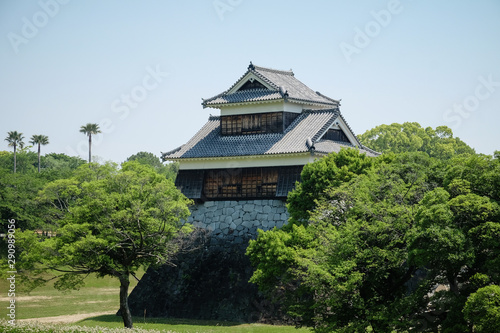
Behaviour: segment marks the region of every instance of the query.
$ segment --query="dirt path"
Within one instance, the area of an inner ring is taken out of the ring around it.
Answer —
[[[18,321],[24,322],[28,322],[51,323],[74,323],[83,319],[102,315],[115,314],[117,311],[106,311],[108,312],[103,312],[85,313],[81,314],[69,315],[49,317],[36,318],[26,319],[22,319]]]

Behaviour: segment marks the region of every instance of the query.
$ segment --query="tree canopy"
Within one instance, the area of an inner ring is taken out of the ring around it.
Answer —
[[[151,166],[159,173],[164,175],[169,178],[175,181],[179,166],[178,162],[170,163],[166,165],[161,161],[159,157],[149,152],[140,152],[127,158],[127,161],[137,161],[142,164]]]
[[[416,330],[436,332],[468,332],[486,316],[489,323],[499,318],[497,314],[480,315],[469,311],[466,306],[467,299],[481,288],[500,285],[500,207],[498,203],[500,188],[500,160],[484,155],[459,155],[447,160],[430,157],[424,152],[385,154],[364,171],[330,184],[319,196],[305,223],[293,223],[286,228],[260,232],[257,240],[251,242],[247,252],[255,268],[252,280],[264,292],[281,303],[298,324],[313,327],[316,332],[357,332],[362,331],[383,332]],[[322,162],[317,161],[317,171],[323,168]],[[354,158],[351,162],[359,166],[359,158]],[[329,156],[331,161],[339,156]]]
[[[132,327],[132,321],[127,302],[129,279],[141,265],[155,265],[167,262],[176,250],[176,243],[172,240],[182,232],[189,231],[188,227],[181,228],[180,221],[190,215],[187,205],[191,202],[178,191],[172,181],[157,173],[151,168],[135,162],[125,162],[119,170],[115,164],[81,166],[72,178],[57,180],[46,185],[40,194],[41,199],[51,204],[61,213],[53,218],[58,218],[57,237],[41,239],[36,233],[28,231],[16,235],[19,245],[23,250],[20,255],[20,260],[25,282],[37,286],[51,272],[58,272],[56,286],[60,289],[78,288],[87,274],[95,273],[99,276],[113,276],[120,280],[120,310],[126,327]]]
[[[309,219],[310,213],[316,205],[318,199],[322,197],[326,188],[338,186],[344,182],[347,182],[357,175],[365,173],[372,167],[374,160],[354,149],[343,149],[337,154],[330,154],[312,163],[304,165],[301,175],[301,182],[297,184],[295,190],[289,193],[287,201],[287,208],[290,215],[290,224],[300,224],[305,223]]]
[[[377,151],[386,153],[387,152],[397,153],[422,151],[427,153],[430,157],[445,158],[449,158],[457,154],[462,154],[464,153],[471,154],[475,151],[457,137],[453,137],[453,132],[448,126],[439,126],[434,129],[430,127],[422,128],[420,124],[415,122],[406,122],[402,124],[394,123],[390,125],[380,125],[358,136],[359,140],[365,145]]]

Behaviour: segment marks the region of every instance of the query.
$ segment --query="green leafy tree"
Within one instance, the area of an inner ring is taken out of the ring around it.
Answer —
[[[426,188],[434,186],[435,177],[428,177],[426,170],[440,169],[431,158],[419,153],[391,157],[380,162],[377,166],[357,175],[352,176],[349,181],[325,188],[323,197],[317,202],[317,207],[311,212],[309,224],[260,233],[256,241],[251,241],[247,252],[256,269],[251,281],[258,284],[261,290],[283,304],[290,315],[300,319],[300,324],[312,327],[318,332],[348,332],[365,331],[369,326],[373,332],[388,332],[402,325],[398,318],[405,316],[404,307],[396,300],[406,294],[407,288],[405,284],[416,271],[416,267],[408,265],[405,235],[413,220],[410,207],[421,199]],[[358,160],[351,160],[357,166]]]
[[[91,168],[83,167],[79,168],[72,179],[57,181],[46,186],[41,195],[55,204],[61,212],[60,227],[57,231],[58,237],[41,239],[35,233],[27,232],[16,234],[22,252],[19,259],[25,282],[35,286],[43,282],[44,276],[54,271],[59,273],[55,287],[62,289],[77,288],[82,285],[84,277],[90,273],[95,273],[99,276],[114,276],[120,281],[120,310],[125,327],[132,328],[133,324],[127,301],[129,282],[129,278],[141,265],[155,265],[167,262],[176,249],[175,237],[188,231],[189,227],[181,228],[180,221],[190,215],[187,205],[191,202],[177,190],[172,182],[148,167],[135,162],[123,163],[121,170],[112,165],[99,166],[91,163]]]
[[[343,149],[338,153],[333,153],[304,166],[301,175],[301,182],[297,184],[295,190],[289,193],[287,204],[288,211],[290,214],[290,224],[302,224],[307,223],[311,212],[316,206],[316,202],[324,195],[324,191],[330,187],[335,187],[350,180],[354,177],[367,171],[374,163],[373,158],[368,157],[355,149]]]
[[[102,132],[99,128],[99,125],[94,123],[88,123],[84,126],[81,126],[80,131],[82,133],[83,133],[88,136],[89,140],[89,166],[90,168],[91,158],[91,152],[92,138],[93,137],[91,136]]]
[[[33,135],[31,138],[30,143],[34,145],[38,145],[38,171],[40,174],[40,159],[41,145],[46,145],[49,143],[48,136],[42,135]]]
[[[45,178],[50,181],[58,179],[71,178],[75,170],[80,166],[86,163],[83,159],[77,156],[69,156],[64,154],[50,153],[42,156],[41,160],[41,164],[43,168],[42,175]]]
[[[18,227],[25,229],[33,229],[42,227],[45,224],[42,218],[43,210],[38,204],[36,197],[38,191],[43,188],[46,181],[35,172],[27,173],[19,173],[13,174],[11,170],[0,169],[0,219],[7,222],[7,219],[16,219]],[[2,229],[5,233],[3,229],[4,224],[2,224]]]
[[[140,152],[127,158],[127,161],[137,161],[142,164],[152,166],[157,172],[166,176],[166,177],[175,181],[179,166],[180,165],[176,162],[165,165],[162,162],[159,157],[149,152]]]
[[[5,139],[7,141],[9,146],[13,147],[14,153],[14,173],[16,173],[17,161],[17,156],[16,151],[18,146],[22,149],[24,145],[23,138],[24,140],[23,134],[16,131],[10,131]]]
[[[457,137],[453,137],[452,130],[446,126],[439,126],[435,129],[428,127],[424,129],[417,122],[406,122],[402,124],[394,123],[390,125],[380,125],[358,136],[358,137],[363,144],[377,151],[386,153],[387,152],[397,153],[423,151],[433,157],[446,159],[458,154],[473,154],[476,152]]]
[[[357,332],[361,331],[384,332],[416,330],[428,332],[470,332],[462,311],[469,296],[489,284],[500,285],[500,208],[496,200],[498,188],[497,176],[498,160],[480,155],[456,156],[446,160],[430,157],[423,152],[386,155],[377,159],[371,168],[351,177],[349,181],[331,185],[324,190],[309,215],[308,224],[293,224],[286,228],[260,232],[257,240],[251,241],[247,251],[255,270],[251,281],[258,284],[260,290],[281,303],[288,313],[298,320],[298,324],[313,327],[316,332]],[[481,183],[487,180],[491,183],[486,185]]]
[[[473,332],[482,333],[489,333],[500,332],[500,286],[496,285],[490,285],[479,289],[474,293],[469,296],[463,311],[465,318],[471,326]]]

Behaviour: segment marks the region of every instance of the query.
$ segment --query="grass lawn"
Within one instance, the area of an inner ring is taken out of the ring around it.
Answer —
[[[83,288],[66,293],[61,292],[55,289],[51,283],[36,289],[29,293],[23,292],[19,282],[16,285],[16,319],[22,319],[48,317],[84,313],[115,311],[119,308],[119,283],[118,279],[110,277],[98,278],[92,275],[85,279],[86,284]],[[8,282],[4,279],[0,279],[0,318],[6,318],[7,308],[9,304],[8,291]],[[130,291],[136,286],[137,281],[131,277]],[[145,273],[142,271],[138,275],[139,278]]]
[[[62,293],[53,288],[52,282],[29,293],[20,291],[22,286],[16,285],[16,320],[23,319],[64,316],[90,313],[113,312],[119,308],[119,280],[110,277],[100,278],[89,276],[86,280],[86,285],[78,291],[72,291],[68,293]],[[246,324],[215,321],[185,320],[180,319],[150,318],[134,317],[134,327],[144,329],[154,329],[160,331],[167,331],[183,333],[196,332],[200,333],[237,332],[273,333],[290,332],[307,332],[307,329],[297,329],[293,327],[256,324]],[[64,326],[74,325],[92,327],[123,328],[122,318],[114,315],[95,315],[73,324],[62,324],[52,325],[58,328],[55,332],[64,332]],[[7,279],[0,279],[0,319],[8,320],[7,313],[7,308],[9,304]],[[130,291],[136,286],[137,281],[131,277]],[[141,271],[138,275],[139,279],[145,272]],[[41,325],[40,332],[47,331]],[[14,332],[24,332],[22,329]],[[46,329],[51,332],[51,327]],[[30,331],[29,327],[26,332]]]

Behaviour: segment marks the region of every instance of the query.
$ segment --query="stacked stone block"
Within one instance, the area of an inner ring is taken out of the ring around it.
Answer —
[[[208,201],[191,206],[191,216],[186,221],[196,227],[206,229],[211,231],[211,236],[216,239],[214,243],[218,244],[217,239],[222,240],[234,244],[242,244],[248,240],[256,237],[258,228],[266,231],[276,227],[280,228],[287,222],[289,215],[286,209],[285,202],[280,200],[245,200],[243,201]]]

